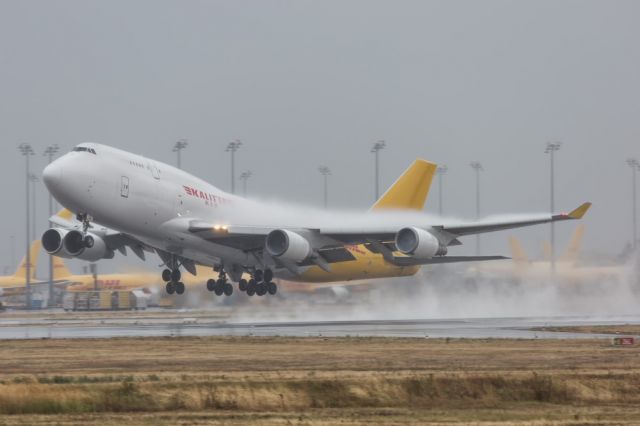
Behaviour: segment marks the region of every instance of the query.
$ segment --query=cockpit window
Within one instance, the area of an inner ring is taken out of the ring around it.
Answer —
[[[94,149],[80,146],[79,146],[72,148],[72,151],[79,152],[87,152],[97,155],[96,151]]]

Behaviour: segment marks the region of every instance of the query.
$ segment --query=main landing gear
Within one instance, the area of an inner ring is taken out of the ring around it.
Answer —
[[[230,297],[233,293],[233,286],[228,282],[226,274],[222,268],[218,268],[219,276],[217,280],[211,279],[207,280],[207,290],[216,294],[216,296],[222,296],[223,294]]]
[[[239,286],[240,291],[244,291],[249,296],[255,296],[253,295],[263,296],[267,294],[274,295],[277,293],[277,285],[272,282],[273,276],[273,272],[269,269],[263,270],[256,270],[254,271],[250,280],[240,279]]]
[[[185,287],[184,283],[180,281],[181,277],[181,273],[177,266],[173,269],[164,269],[162,273],[162,278],[166,283],[166,292],[170,295],[175,294],[182,295],[185,291]]]

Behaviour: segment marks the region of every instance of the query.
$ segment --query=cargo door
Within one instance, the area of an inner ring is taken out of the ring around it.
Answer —
[[[121,176],[121,197],[124,198],[128,198],[129,196],[129,189],[130,191],[129,184],[129,178],[125,176]]]

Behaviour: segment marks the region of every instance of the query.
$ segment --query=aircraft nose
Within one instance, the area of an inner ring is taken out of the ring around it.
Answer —
[[[58,162],[58,159],[47,166],[45,168],[43,171],[43,180],[45,184],[49,190],[56,187],[56,186],[60,181],[62,177],[62,168]]]

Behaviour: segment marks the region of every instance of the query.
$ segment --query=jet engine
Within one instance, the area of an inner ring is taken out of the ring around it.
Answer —
[[[312,249],[309,241],[302,236],[294,232],[286,230],[274,230],[269,233],[266,238],[265,245],[266,250],[271,256],[295,262],[301,262],[308,258],[312,253]]]
[[[74,257],[65,251],[63,241],[65,237],[69,231],[65,229],[57,228],[51,228],[44,232],[41,238],[42,245],[45,250],[48,254],[53,255],[64,258],[71,258]]]
[[[106,244],[102,238],[94,234],[88,233],[84,236],[80,231],[74,230],[68,232],[63,241],[64,250],[73,257],[92,262],[102,259],[110,259],[114,257],[114,252],[107,247]]]
[[[60,228],[51,228],[42,235],[41,241],[45,251],[49,254],[64,258],[77,258],[88,261],[96,261],[102,259],[110,259],[114,257],[114,252],[107,247],[103,239],[96,235],[90,233],[84,236],[79,230],[68,230]]]
[[[437,237],[424,229],[412,227],[406,227],[397,232],[395,242],[397,249],[402,253],[420,259],[429,259],[435,256],[445,255],[447,252],[447,247],[441,244]]]

